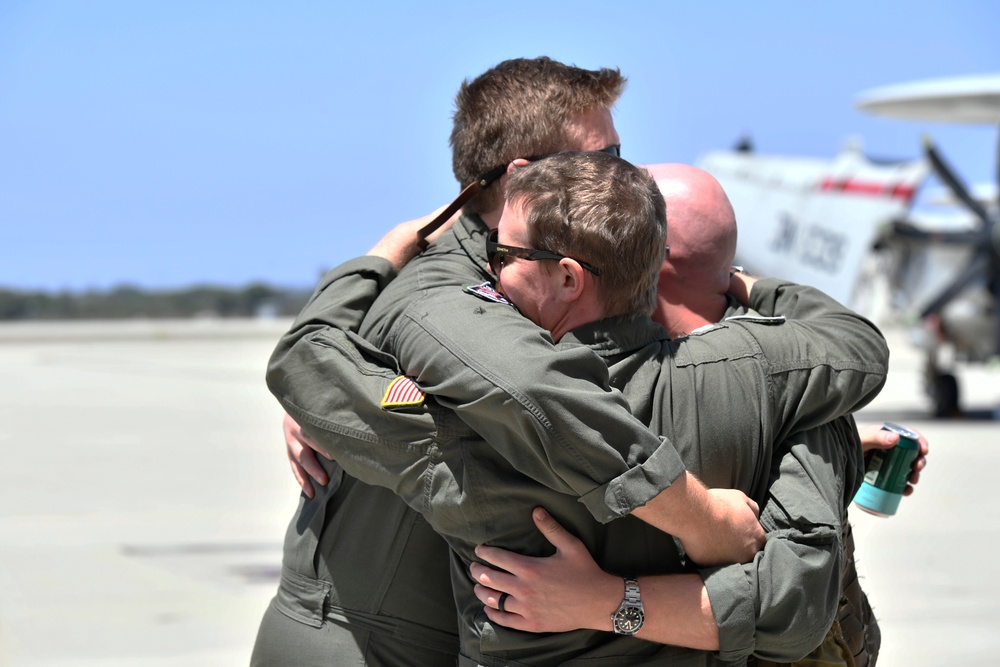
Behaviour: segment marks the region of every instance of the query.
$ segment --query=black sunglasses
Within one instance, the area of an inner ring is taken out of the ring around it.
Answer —
[[[559,260],[569,258],[568,256],[545,250],[531,249],[504,245],[497,243],[498,232],[495,228],[488,233],[486,246],[488,261],[491,270],[498,278],[506,257],[513,257],[530,261],[547,260]],[[600,269],[586,262],[571,257],[585,269],[597,276],[601,275]]]
[[[437,229],[475,195],[487,188],[507,171],[508,165],[503,165],[487,172],[465,187],[456,199],[444,209],[432,220],[417,231],[417,244],[421,251],[426,248],[428,244],[426,238]],[[620,144],[614,144],[595,152],[608,153],[620,158]],[[554,154],[530,156],[527,160],[534,161],[544,158]]]

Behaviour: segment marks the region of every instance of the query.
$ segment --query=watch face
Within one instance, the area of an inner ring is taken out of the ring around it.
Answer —
[[[644,616],[643,612],[640,608],[627,606],[619,609],[615,616],[615,621],[616,631],[623,634],[633,634],[639,630],[643,624]]]

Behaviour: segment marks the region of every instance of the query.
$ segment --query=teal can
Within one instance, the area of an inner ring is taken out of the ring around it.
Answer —
[[[899,434],[900,438],[896,446],[887,450],[877,450],[871,455],[863,482],[853,500],[856,505],[866,512],[880,516],[887,517],[895,514],[912,470],[912,466],[919,454],[919,435],[897,424],[886,422],[882,428]]]

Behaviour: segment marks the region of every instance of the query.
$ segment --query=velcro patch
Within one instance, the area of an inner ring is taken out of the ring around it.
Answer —
[[[784,323],[786,319],[785,315],[775,316],[764,316],[757,314],[746,314],[729,317],[724,321],[742,321],[751,322],[768,325],[776,325]]]
[[[512,305],[510,301],[505,298],[502,294],[497,291],[488,280],[478,285],[474,285],[465,287],[464,291],[486,300],[507,305]]]
[[[392,381],[386,391],[381,402],[382,409],[390,409],[422,405],[425,399],[425,395],[419,388],[413,380],[405,376],[399,376]]]

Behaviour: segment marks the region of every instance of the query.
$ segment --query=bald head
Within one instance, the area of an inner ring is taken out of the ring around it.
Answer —
[[[727,274],[735,256],[737,229],[734,211],[722,187],[713,176],[699,168],[682,164],[664,164],[647,167],[660,189],[667,204],[668,218],[668,243],[671,248],[668,262],[699,272],[724,270]]]
[[[660,164],[646,167],[660,188],[666,203],[670,252],[662,268],[658,285],[659,303],[654,319],[662,322],[674,336],[687,333],[693,328],[721,318],[725,308],[725,295],[729,285],[729,272],[735,257],[737,230],[735,216],[731,203],[718,181],[704,170],[685,164]],[[692,313],[697,313],[702,321],[696,324],[690,322]]]

